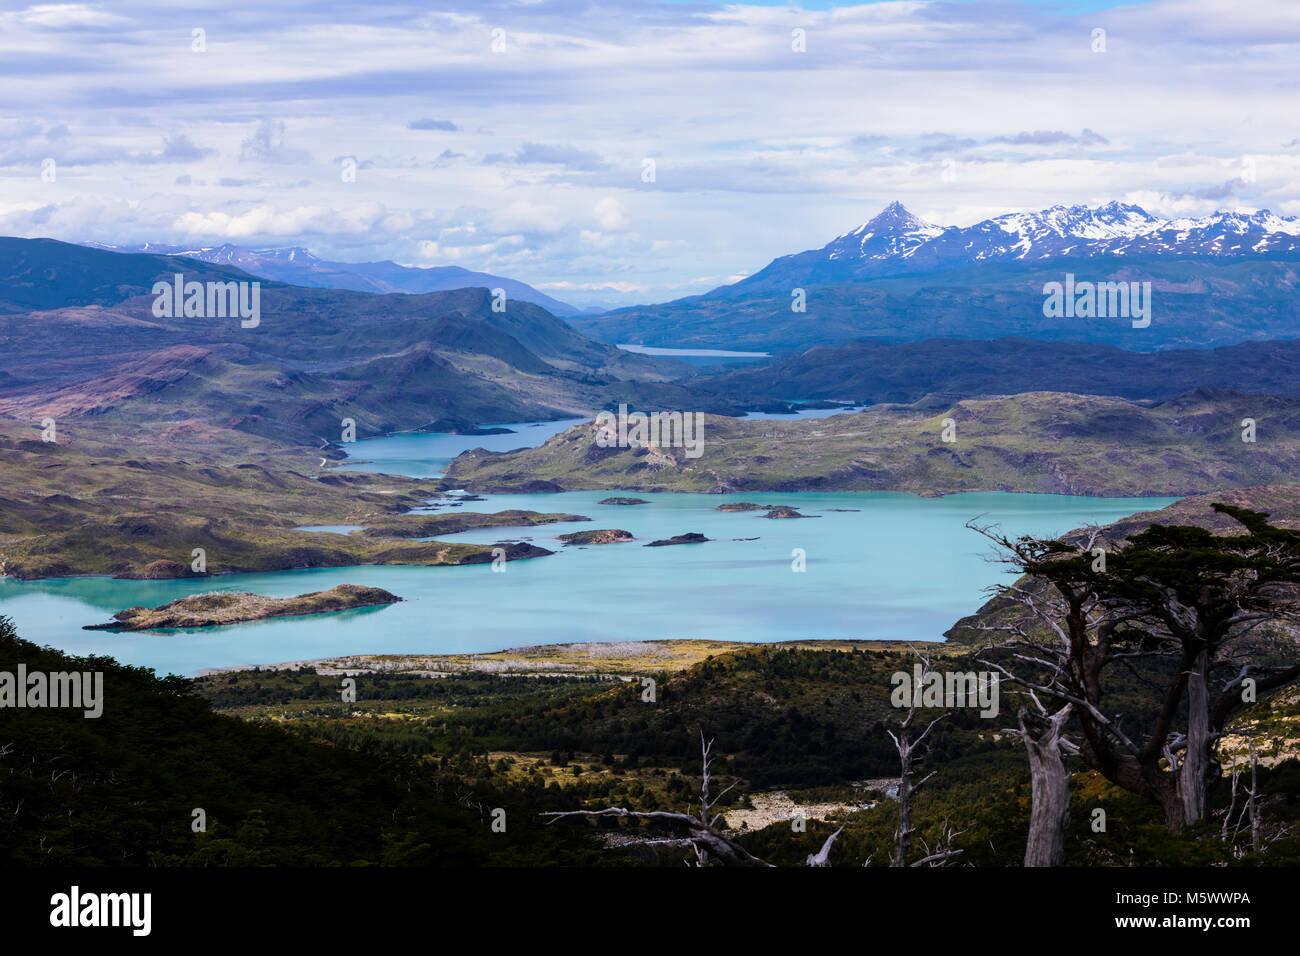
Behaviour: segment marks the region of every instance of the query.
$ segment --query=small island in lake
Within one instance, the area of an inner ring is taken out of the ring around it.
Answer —
[[[775,519],[804,518],[817,517],[802,514],[795,507],[786,505],[761,505],[749,502],[731,502],[716,506],[715,510],[730,513],[761,511],[767,511],[761,517]]]
[[[771,519],[812,518],[821,517],[816,515],[804,515],[794,508],[789,506],[772,506],[767,509],[767,513],[761,517]]]
[[[701,533],[693,532],[683,534],[674,536],[671,538],[658,540],[648,543],[645,547],[654,547],[694,543],[701,543],[711,540]]]
[[[557,537],[567,545],[594,545],[623,542],[634,540],[634,536],[630,532],[620,529],[594,529],[562,534]]]
[[[515,430],[500,426],[477,426],[464,419],[456,418],[440,418],[415,430],[417,432],[450,434],[470,436],[486,436],[506,434],[516,434]]]
[[[603,498],[598,504],[605,505],[637,505],[651,503],[647,500],[633,497],[616,497]]]
[[[132,607],[116,613],[113,621],[106,624],[84,626],[88,630],[135,631],[148,629],[219,626],[277,617],[323,613],[396,603],[402,599],[383,589],[349,584],[342,584],[328,590],[304,594],[288,598],[274,598],[247,592],[213,592],[189,596],[152,609],[142,606]]]

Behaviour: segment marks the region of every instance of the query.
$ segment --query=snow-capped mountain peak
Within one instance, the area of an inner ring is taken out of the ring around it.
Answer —
[[[898,201],[893,201],[873,218],[856,229],[835,239],[826,248],[829,259],[880,259],[895,256],[904,256],[930,239],[944,232],[944,228],[922,220],[915,216]]]
[[[1106,240],[1136,237],[1148,231],[1159,221],[1138,206],[1112,202],[1092,209],[1084,205],[1065,206],[1057,205],[1038,212],[1007,214],[987,221],[997,225],[1003,232],[1018,236],[1027,249],[1036,243],[1051,239]],[[977,229],[983,224],[978,224],[971,229]]]
[[[787,289],[814,283],[856,282],[990,262],[1038,261],[1064,257],[1077,258],[1191,257],[1224,259],[1262,256],[1300,262],[1300,219],[1279,216],[1267,211],[1223,211],[1197,218],[1160,219],[1136,204],[1113,201],[1096,206],[1058,204],[1042,210],[1003,214],[965,227],[942,227],[919,219],[898,202],[892,202],[868,222],[819,249],[782,257],[743,281],[708,294],[729,297],[753,291]]]
[[[833,241],[823,251],[828,259],[878,259],[896,256],[915,258],[923,248],[947,249],[955,244],[968,251],[973,259],[1046,258],[1058,255],[1135,254],[1141,253],[1194,255],[1244,253],[1247,247],[1227,239],[1256,238],[1250,249],[1257,252],[1291,246],[1291,238],[1300,236],[1300,219],[1281,217],[1266,211],[1221,211],[1199,218],[1162,219],[1133,204],[1111,201],[1096,207],[1056,204],[1044,210],[1004,214],[968,227],[942,227],[919,220],[896,201],[863,226]]]
[[[942,231],[942,227],[926,222],[915,216],[898,201],[893,201],[878,214],[851,234],[891,232],[907,234],[922,232]]]

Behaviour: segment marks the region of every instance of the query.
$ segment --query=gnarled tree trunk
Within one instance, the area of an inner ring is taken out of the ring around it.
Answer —
[[[1025,867],[1054,867],[1063,865],[1065,857],[1065,836],[1069,818],[1070,788],[1070,774],[1065,765],[1061,744],[1062,730],[1072,708],[1068,704],[1052,715],[1039,714],[1022,707],[1018,713],[1019,725],[1030,763],[1032,799],[1030,825],[1024,863]]]
[[[1204,819],[1206,815],[1208,782],[1212,757],[1211,753],[1208,672],[1208,651],[1203,648],[1196,656],[1187,678],[1188,719],[1185,752],[1178,778],[1178,790],[1184,824]]]

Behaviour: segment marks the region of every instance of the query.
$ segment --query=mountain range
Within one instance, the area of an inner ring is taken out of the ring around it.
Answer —
[[[509,297],[539,305],[558,316],[571,316],[586,311],[560,301],[520,281],[454,266],[422,267],[403,266],[390,260],[354,263],[324,260],[303,247],[251,249],[232,244],[202,247],[146,243],[134,246],[116,246],[86,241],[85,246],[109,251],[178,256],[224,266],[232,266],[252,275],[293,285],[377,293],[424,293],[473,287],[502,288]]]
[[[448,431],[489,423],[557,418],[585,414],[618,402],[654,407],[700,407],[729,414],[741,410],[735,400],[697,392],[673,382],[692,371],[683,362],[631,353],[585,337],[538,305],[510,297],[500,312],[486,287],[417,294],[380,294],[262,282],[260,324],[245,329],[239,319],[155,315],[152,283],[181,271],[189,281],[251,281],[254,277],[233,266],[157,254],[122,254],[49,240],[0,239],[0,335],[7,344],[7,360],[0,372],[0,414],[26,421],[83,419],[167,428],[193,422],[300,445],[338,440],[342,418],[355,420],[357,438],[419,428]]]
[[[1006,214],[965,227],[942,227],[920,220],[896,201],[868,222],[819,249],[778,258],[756,274],[706,293],[704,298],[733,297],[761,291],[789,292],[792,283],[852,282],[967,266],[978,263],[1031,262],[1067,258],[1209,257],[1221,260],[1240,258],[1300,260],[1300,219],[1278,217],[1267,211],[1249,213],[1223,212],[1200,218],[1163,220],[1132,204],[1110,202],[1097,207],[1056,205],[1039,212]]]
[[[1003,338],[987,340],[939,339],[894,343],[866,338],[840,346],[817,346],[790,358],[752,368],[742,368],[712,376],[698,385],[721,395],[762,395],[770,399],[825,400],[864,404],[924,402],[928,406],[970,397],[1048,390],[1140,400],[1164,400],[1198,388],[1227,389],[1243,393],[1300,396],[1300,339],[1252,342],[1209,349],[1176,349],[1146,353],[1126,351],[1109,345],[1071,342],[1049,342],[1020,338]]]
[[[461,430],[484,424],[586,415],[624,402],[636,409],[689,409],[729,415],[753,409],[780,411],[796,400],[926,403],[1048,389],[1142,400],[1166,399],[1193,388],[1228,388],[1255,394],[1296,395],[1300,342],[1293,340],[1147,353],[1079,339],[1079,326],[1060,325],[1030,338],[981,337],[1016,301],[1041,315],[1040,296],[998,288],[999,277],[1031,275],[1042,263],[987,263],[965,285],[931,289],[905,277],[818,288],[810,315],[781,314],[781,323],[766,321],[757,309],[748,321],[753,334],[789,336],[800,348],[768,365],[714,375],[671,359],[635,354],[590,338],[536,304],[509,297],[505,312],[495,312],[486,287],[426,293],[382,294],[261,282],[262,322],[253,330],[229,320],[154,316],[152,284],[180,272],[197,281],[252,280],[235,265],[146,252],[123,253],[47,240],[0,238],[0,329],[10,349],[0,376],[0,414],[34,423],[46,417],[179,427],[197,434],[212,426],[289,443],[318,445],[336,438],[342,418],[354,419],[359,437],[412,429]],[[1253,314],[1262,329],[1293,337],[1296,326],[1282,300],[1266,315],[1241,306],[1270,302],[1258,292],[1234,295],[1262,264],[1236,262],[1209,272],[1198,262],[1174,261],[1201,290],[1168,295],[1206,303],[1197,320],[1218,323],[1227,336]],[[680,314],[667,310],[659,317],[663,333],[691,341]],[[764,300],[700,300],[697,309]],[[826,305],[844,296],[843,322]],[[894,231],[893,240],[926,230],[908,226]],[[831,331],[846,344],[816,346]],[[855,240],[858,250],[874,241],[863,232]],[[936,327],[949,333],[940,339],[922,335]],[[879,323],[862,335],[865,320]],[[887,324],[895,307],[903,317]]]
[[[698,296],[573,319],[575,325],[596,339],[647,346],[788,351],[870,337],[898,343],[936,337],[989,338],[1024,336],[1047,340],[1106,343],[1135,351],[1214,346],[1289,337],[1300,323],[1300,221],[1267,212],[1222,212],[1196,219],[1161,219],[1132,204],[1113,202],[1097,207],[1058,205],[1038,212],[1007,214],[966,227],[942,227],[922,221],[896,202],[868,222],[817,249],[777,258],[749,277]],[[1044,315],[1044,284],[1062,281],[1068,273],[1090,282],[1151,282],[1152,325],[1135,330],[1126,315],[1085,319]],[[792,296],[803,289],[804,311]]]

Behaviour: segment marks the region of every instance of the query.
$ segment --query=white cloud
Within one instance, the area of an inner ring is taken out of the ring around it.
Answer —
[[[612,197],[606,196],[597,201],[594,208],[597,223],[603,230],[619,230],[626,227],[627,221],[622,203]]]
[[[367,231],[388,218],[385,211],[374,208],[354,208],[344,211],[322,205],[305,206],[283,209],[264,203],[240,213],[212,212],[187,212],[175,219],[174,228],[188,238],[216,237],[226,239],[244,239],[263,236],[288,236],[330,234],[345,235]]]
[[[821,245],[897,199],[928,219],[959,225],[1004,212],[1065,202],[1140,201],[1161,214],[1200,214],[1222,204],[1296,213],[1300,176],[1294,116],[1300,9],[1292,0],[1155,0],[1074,16],[1021,4],[885,2],[818,10],[739,4],[645,5],[637,0],[602,0],[586,5],[451,1],[456,9],[432,14],[411,0],[348,7],[346,22],[326,5],[218,5],[183,23],[168,0],[122,0],[109,4],[43,4],[0,15],[0,66],[11,94],[0,127],[0,227],[9,232],[77,240],[294,242],[338,258],[402,258],[512,274],[538,285],[564,277],[574,294],[662,296],[754,272],[775,256]],[[1224,189],[1242,155],[1256,157],[1256,179]],[[360,160],[356,182],[342,182],[336,156]],[[1091,28],[1105,21],[1108,52],[1091,52]],[[58,162],[57,182],[41,182],[40,163],[47,156]],[[491,52],[491,29],[507,29],[507,54]],[[807,53],[791,51],[790,29],[806,29]],[[191,50],[192,26],[207,30],[207,53]],[[656,158],[656,182],[641,181],[645,157]]]
[[[4,18],[36,27],[55,30],[73,27],[105,27],[127,22],[126,18],[108,12],[99,7],[80,4],[44,4],[32,6],[23,10],[5,14]]]
[[[563,292],[586,291],[617,292],[621,294],[639,293],[648,291],[648,287],[640,284],[625,282],[575,283],[565,281],[539,283],[536,287],[543,290]]]

